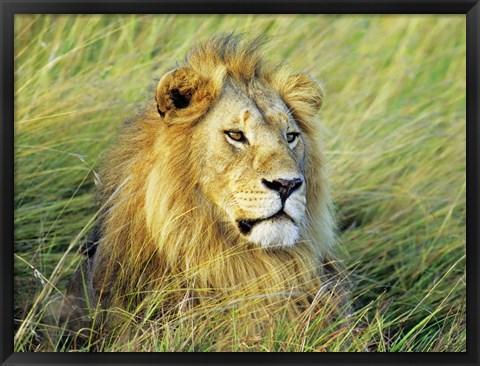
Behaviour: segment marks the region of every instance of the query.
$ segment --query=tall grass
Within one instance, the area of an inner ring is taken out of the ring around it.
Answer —
[[[233,339],[222,339],[222,328],[236,324],[234,311],[220,317],[215,310],[208,314],[212,326],[199,329],[187,321],[177,330],[158,331],[153,321],[128,340],[106,339],[96,347],[105,351],[159,351],[216,350],[221,343],[232,350],[283,351],[466,351],[465,312],[465,16],[164,16],[103,15],[84,16],[18,15],[15,22],[15,351],[66,350],[43,335],[56,326],[45,317],[64,292],[68,277],[84,259],[76,251],[92,225],[96,212],[93,198],[98,160],[113,140],[122,121],[135,114],[152,95],[152,91],[165,69],[181,58],[192,44],[217,32],[264,33],[271,37],[269,56],[276,60],[286,60],[294,70],[309,72],[324,83],[327,94],[320,116],[323,127],[321,132],[326,143],[338,216],[342,229],[339,246],[349,269],[354,308],[347,327],[320,328],[314,322],[306,330],[284,323],[252,344],[234,332]]]

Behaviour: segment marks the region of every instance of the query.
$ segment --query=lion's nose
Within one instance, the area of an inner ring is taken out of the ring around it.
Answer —
[[[283,203],[295,190],[296,190],[303,184],[303,180],[300,178],[294,178],[292,179],[278,179],[271,181],[265,180],[267,179],[262,179],[262,183],[268,188],[278,192]]]

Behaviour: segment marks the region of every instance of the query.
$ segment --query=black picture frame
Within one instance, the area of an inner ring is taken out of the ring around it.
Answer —
[[[2,85],[0,90],[1,112],[0,134],[1,140],[0,158],[1,162],[1,194],[0,229],[2,241],[0,246],[1,272],[0,308],[1,314],[0,339],[0,365],[115,364],[121,365],[154,364],[310,364],[359,365],[383,364],[410,365],[438,364],[445,365],[479,365],[478,331],[480,327],[479,316],[478,266],[480,262],[478,247],[480,240],[478,227],[479,217],[479,205],[478,186],[480,152],[479,133],[480,111],[479,107],[480,31],[480,5],[478,0],[405,0],[399,1],[377,0],[250,0],[240,1],[210,0],[206,1],[162,0],[87,0],[79,1],[57,0],[30,1],[25,0],[1,0],[1,51],[0,64]],[[467,102],[466,106],[467,114],[467,264],[467,353],[402,353],[398,354],[378,353],[349,354],[345,353],[320,354],[246,353],[232,355],[227,353],[123,353],[119,354],[105,353],[72,354],[68,353],[13,353],[13,243],[14,233],[13,220],[14,170],[13,155],[14,85],[14,14],[98,14],[102,13],[123,14],[155,14],[333,14],[465,14],[467,27]]]

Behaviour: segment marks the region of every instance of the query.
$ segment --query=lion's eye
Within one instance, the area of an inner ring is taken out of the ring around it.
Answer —
[[[245,136],[244,136],[243,132],[239,131],[225,131],[225,132],[229,138],[235,141],[241,142],[245,142],[246,140]]]
[[[288,133],[287,136],[287,141],[288,143],[292,143],[296,140],[299,135],[299,133]]]

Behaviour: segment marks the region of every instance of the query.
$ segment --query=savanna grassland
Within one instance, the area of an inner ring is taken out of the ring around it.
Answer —
[[[181,59],[192,44],[220,32],[264,33],[271,38],[266,55],[273,60],[286,61],[293,70],[308,72],[323,83],[327,94],[320,115],[322,137],[326,144],[340,229],[339,249],[347,265],[354,307],[348,327],[317,329],[314,323],[306,330],[293,332],[294,326],[287,324],[266,334],[253,351],[466,351],[465,312],[465,235],[466,231],[465,92],[465,16],[161,16],[105,15],[83,16],[19,15],[15,20],[15,351],[67,350],[47,334],[56,327],[49,314],[64,292],[69,276],[84,259],[77,251],[92,226],[96,211],[94,196],[99,159],[113,141],[122,121],[135,115],[154,95],[155,84],[169,66]],[[152,337],[147,333],[127,341],[111,338],[100,344],[103,351],[162,351],[215,350],[217,333],[203,328],[192,334]],[[252,350],[233,334],[232,351]]]

